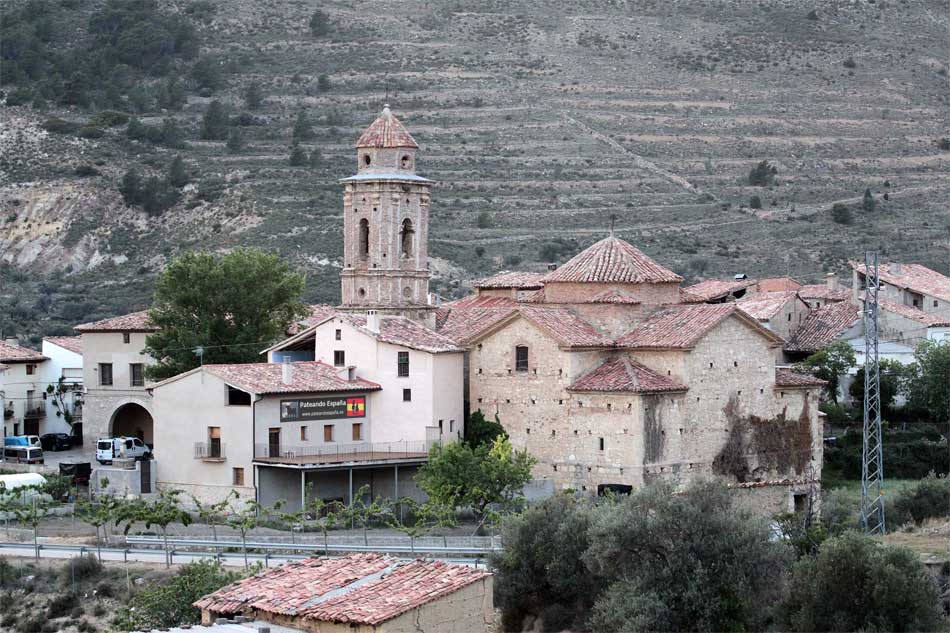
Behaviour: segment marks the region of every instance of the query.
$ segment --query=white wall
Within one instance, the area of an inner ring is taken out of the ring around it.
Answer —
[[[42,354],[49,359],[39,366],[41,380],[47,385],[52,385],[55,389],[61,377],[65,379],[64,384],[68,385],[77,384],[81,395],[83,379],[83,356],[44,339],[42,345]],[[57,410],[51,397],[47,397],[46,404],[46,417],[45,424],[41,424],[44,433],[58,432],[71,433],[71,429],[62,416],[57,416]],[[71,404],[71,398],[67,395],[66,400],[67,404]]]
[[[6,371],[0,372],[0,388],[4,393],[3,403],[6,408],[12,408],[14,413],[12,418],[4,419],[4,435],[24,434],[24,415],[27,409],[29,392],[33,392],[33,404],[43,404],[42,395],[46,388],[46,384],[41,378],[43,362],[37,361],[33,363],[10,362],[4,363],[7,367]],[[30,375],[26,373],[28,365],[34,365],[36,369],[34,374]],[[39,431],[45,433],[44,427],[46,420],[40,420]]]
[[[138,364],[149,365],[153,363],[151,357],[143,354],[147,334],[143,332],[129,332],[130,343],[124,343],[123,332],[88,332],[82,334],[83,356],[83,382],[88,393],[107,392],[113,393],[144,392],[146,387],[132,387],[130,379],[130,364]],[[109,386],[101,385],[99,375],[99,363],[111,363],[113,367],[113,384]]]

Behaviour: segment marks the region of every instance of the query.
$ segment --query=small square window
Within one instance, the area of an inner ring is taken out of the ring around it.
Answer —
[[[334,366],[340,367],[345,366],[345,350],[334,350]]]
[[[34,364],[27,364],[26,367],[26,375],[34,375],[36,372],[36,365]]]
[[[130,342],[130,333],[128,332],[124,332],[122,336],[123,336],[123,343],[125,344],[129,344]]]
[[[411,389],[407,388],[402,389],[403,396],[403,400],[404,402],[408,402],[412,400],[412,396]]]
[[[237,486],[244,486],[244,468],[232,468],[232,485]]]
[[[334,424],[326,424],[323,428],[324,442],[334,442]]]
[[[336,329],[335,332],[335,340],[341,340],[342,336],[342,332],[341,329]]]

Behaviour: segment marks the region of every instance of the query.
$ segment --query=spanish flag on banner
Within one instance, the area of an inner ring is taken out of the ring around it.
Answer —
[[[346,402],[346,417],[364,417],[365,413],[365,397],[355,397],[353,398],[348,398]]]

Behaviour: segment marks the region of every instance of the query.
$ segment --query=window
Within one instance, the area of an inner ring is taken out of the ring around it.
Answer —
[[[794,512],[797,514],[801,514],[807,511],[807,500],[808,502],[807,494],[802,493],[798,493],[793,495],[793,502]]]
[[[443,423],[444,421],[440,419],[438,422],[438,427],[441,434],[443,431]]]
[[[516,371],[524,372],[528,371],[529,359],[529,351],[527,346],[516,346],[516,359],[515,365]]]
[[[112,363],[99,363],[99,384],[103,386],[111,386],[113,383]]]
[[[359,225],[359,254],[361,258],[367,258],[369,251],[369,222],[366,218],[360,220]]]
[[[213,458],[220,458],[222,454],[221,445],[220,427],[208,427],[208,457]]]
[[[251,406],[251,397],[249,393],[228,385],[227,388],[227,406]]]
[[[237,486],[244,486],[244,468],[232,468],[232,485]]]
[[[323,430],[324,442],[334,442],[334,424],[325,424]]]
[[[340,367],[345,365],[345,351],[341,350],[334,350],[334,366]]]
[[[371,163],[371,156],[368,154],[364,154],[363,159],[364,165],[369,166]]]
[[[411,389],[407,388],[403,388],[403,400],[404,402],[408,402],[412,400],[412,398]]]
[[[409,377],[409,352],[398,352],[397,359],[397,375],[400,377]]]
[[[362,441],[363,437],[362,436],[362,423],[354,423],[352,426],[352,441],[356,442],[357,441]]]
[[[301,426],[300,429],[300,440],[302,441],[306,441],[308,440],[307,433],[307,426]]]
[[[36,365],[34,364],[27,364],[26,367],[26,374],[29,375],[34,375],[36,372]]]
[[[144,386],[144,376],[143,365],[140,363],[134,363],[129,365],[130,381],[130,385],[134,387],[139,387]]]
[[[122,337],[123,335],[123,343],[126,344],[130,344],[130,333],[128,332],[123,332]]]
[[[409,168],[411,163],[410,164],[410,160],[411,160],[409,155],[404,155],[401,159],[401,168],[405,170]]]
[[[790,322],[791,322],[792,318],[792,314],[790,313],[788,313],[787,316],[787,321]]]
[[[410,257],[412,253],[413,238],[414,232],[412,221],[407,218],[402,223],[402,227],[400,232],[401,236],[401,255],[404,257]]]
[[[939,307],[939,303],[938,300],[934,300],[933,303],[933,307]]]
[[[450,420],[449,425],[449,433],[454,432],[454,420]]]
[[[341,340],[342,336],[342,332],[341,329],[336,329],[335,332],[335,340]]]

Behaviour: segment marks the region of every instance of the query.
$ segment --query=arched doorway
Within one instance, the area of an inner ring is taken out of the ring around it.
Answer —
[[[121,405],[113,414],[110,426],[112,437],[137,437],[150,446],[153,446],[153,420],[151,414],[142,405],[132,402]]]

